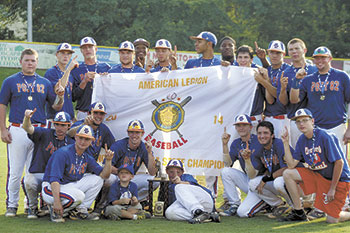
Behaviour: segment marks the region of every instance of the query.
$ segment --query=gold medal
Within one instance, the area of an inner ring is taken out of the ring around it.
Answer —
[[[28,100],[31,101],[33,100],[33,97],[32,96],[28,96]]]
[[[325,100],[325,95],[321,95],[320,97],[320,101],[321,99],[322,101]]]

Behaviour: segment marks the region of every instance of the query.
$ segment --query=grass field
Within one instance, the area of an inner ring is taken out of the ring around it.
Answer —
[[[183,233],[192,232],[293,232],[297,233],[304,232],[332,232],[337,233],[344,232],[350,232],[350,222],[334,224],[330,225],[325,223],[324,218],[316,221],[299,223],[283,223],[269,219],[265,216],[261,215],[250,219],[241,219],[237,217],[223,217],[221,223],[208,223],[196,225],[191,225],[185,222],[173,222],[162,219],[154,219],[135,221],[115,221],[103,220],[90,222],[88,221],[72,221],[68,220],[63,224],[58,224],[50,222],[48,217],[41,218],[37,220],[28,220],[23,212],[23,193],[21,190],[21,198],[19,205],[18,216],[14,218],[5,218],[4,214],[6,210],[6,206],[5,202],[6,196],[5,190],[6,186],[7,167],[6,144],[0,142],[0,232],[65,232],[179,232]],[[4,78],[18,71],[17,69],[8,69],[0,68],[0,81],[1,85]],[[223,187],[221,181],[219,183],[219,197],[217,201],[217,206],[221,205]],[[204,177],[197,177],[203,185]],[[45,71],[38,71],[39,75],[43,75]]]

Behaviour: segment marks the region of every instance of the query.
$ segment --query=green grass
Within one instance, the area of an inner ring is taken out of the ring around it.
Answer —
[[[68,220],[63,224],[58,224],[50,222],[48,217],[41,218],[37,220],[28,220],[24,214],[23,205],[23,193],[21,189],[21,198],[19,205],[18,216],[14,218],[9,218],[3,217],[7,207],[5,203],[6,195],[7,157],[6,144],[0,141],[0,232],[80,232],[171,232],[179,232],[183,233],[192,232],[282,232],[293,232],[298,233],[303,232],[318,232],[331,233],[350,232],[350,222],[334,224],[326,224],[324,218],[316,221],[299,223],[282,223],[275,220],[269,219],[265,216],[259,215],[250,219],[243,219],[236,217],[223,217],[221,223],[210,223],[195,225],[191,225],[185,222],[174,222],[163,219],[156,219],[132,221],[115,221],[103,220],[91,222],[87,221],[74,221]],[[19,71],[19,69],[0,68],[0,83],[2,83],[3,79],[12,74]],[[219,184],[219,196],[217,200],[217,206],[221,206],[223,186],[220,179]],[[199,181],[204,184],[204,177],[198,177]],[[37,72],[43,76],[45,71],[41,70]]]

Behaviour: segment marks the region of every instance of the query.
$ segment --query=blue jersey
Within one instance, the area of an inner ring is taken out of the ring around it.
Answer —
[[[62,109],[59,111],[63,111],[68,113],[73,120],[74,116],[75,118],[74,111],[72,100],[73,77],[71,74],[70,74],[68,78],[67,86],[65,87],[64,102]],[[57,64],[51,68],[47,70],[44,77],[50,81],[53,87],[55,86],[59,79],[63,77],[64,72],[60,70],[60,69]],[[48,103],[46,107],[47,111],[47,119],[53,119],[55,115],[57,112]]]
[[[350,175],[349,166],[346,158],[343,153],[342,148],[336,136],[332,133],[327,133],[325,129],[315,128],[313,134],[313,138],[309,139],[303,134],[299,137],[296,146],[296,148],[293,154],[294,159],[308,164],[307,168],[311,169],[321,174],[325,179],[332,180],[333,174],[334,162],[342,159],[344,163],[343,169],[341,174],[340,181],[350,182]]]
[[[315,120],[315,125],[327,129],[333,128],[341,124],[346,122],[347,117],[346,106],[350,101],[350,77],[343,71],[331,68],[327,74],[321,75],[317,72],[307,76],[302,81],[300,87],[300,93],[299,97],[302,102],[306,97],[308,100],[307,107],[312,113]],[[324,87],[324,92],[322,95],[322,87]],[[324,85],[324,83],[327,78],[327,81]]]
[[[123,165],[124,164],[128,164],[133,165],[135,175],[142,163],[143,162],[148,168],[148,152],[147,152],[145,144],[141,141],[141,143],[137,149],[135,150],[130,149],[128,143],[129,138],[127,137],[125,138],[114,142],[110,149],[114,152],[114,156],[112,161],[112,165],[117,168]]]
[[[238,158],[241,167],[244,172],[245,172],[245,161],[241,154],[242,151],[247,148],[247,143],[242,141],[241,137],[233,141],[230,147],[229,154],[231,158],[232,162],[231,167]],[[255,150],[260,148],[260,143],[259,143],[256,135],[255,134],[251,134],[248,144],[249,144],[249,148],[252,152],[253,155],[255,151]]]
[[[79,67],[72,70],[71,73],[73,77],[73,101],[77,101],[76,109],[78,110],[87,112],[89,110],[91,103],[93,84],[93,80],[92,82],[88,82],[85,88],[86,89],[81,89],[79,86],[81,82],[85,77],[87,72],[91,72],[102,73],[108,72],[110,70],[110,66],[106,63],[101,63],[97,62],[96,64],[92,65],[86,65],[84,62],[79,65]]]
[[[124,187],[120,185],[120,181],[116,181],[111,185],[108,196],[108,203],[111,204],[115,201],[118,200],[125,198],[132,198],[134,195],[137,199],[138,197],[138,189],[137,184],[133,183],[135,182],[130,181],[128,186],[126,187]]]
[[[63,185],[69,183],[79,181],[83,177],[85,173],[93,173],[97,175],[101,173],[103,169],[94,159],[94,158],[85,152],[80,156],[76,152],[75,148],[75,144],[71,144],[60,148],[54,152],[50,158],[46,167],[44,176],[42,180],[50,183],[57,182]]]
[[[188,174],[182,174],[180,177],[181,181],[189,182],[191,186],[192,185],[198,186],[200,187],[205,191],[210,194],[211,197],[213,198],[213,197],[210,190],[200,185],[198,182],[192,175]],[[168,188],[168,192],[169,204],[170,205],[174,202],[176,201],[175,188],[176,184],[172,183],[170,183]]]
[[[151,73],[158,72],[160,72],[161,71],[163,67],[159,65],[155,67],[153,67],[150,71]],[[170,65],[166,66],[164,66],[170,70],[172,69],[172,66]],[[179,68],[178,66],[177,70],[181,70],[180,66]]]
[[[113,135],[108,126],[103,123],[101,123],[96,130],[93,130],[93,135],[95,138],[91,145],[86,151],[87,153],[93,157],[97,161],[99,157],[100,151],[103,146],[103,149],[106,143],[109,149],[113,143],[115,140]],[[76,122],[72,125],[72,129],[73,128],[80,125],[84,123],[84,120],[81,120]],[[101,162],[103,161],[99,161],[97,162]]]
[[[287,94],[288,102],[286,106],[288,119],[289,118],[290,119],[294,116],[296,111],[301,108],[306,108],[307,104],[307,98],[306,98],[302,101],[296,104],[293,104],[289,102],[289,98],[292,82],[293,78],[294,80],[296,76],[296,74],[300,68],[296,68],[293,66],[288,67],[284,72],[284,77],[288,77],[288,82],[286,90]],[[306,63],[305,70],[307,74],[311,74],[316,72],[318,71],[316,66]],[[279,97],[281,90],[281,82],[278,82],[277,91],[277,97]],[[279,102],[279,98],[277,98],[278,100]]]
[[[34,144],[34,148],[33,155],[29,169],[29,173],[44,173],[48,161],[53,152],[60,148],[69,144],[73,144],[74,140],[67,135],[63,140],[57,140],[56,133],[54,129],[50,129],[38,127],[34,127],[34,134],[28,134],[28,138],[32,140]]]
[[[195,68],[202,67],[207,67],[212,66],[221,65],[221,60],[215,57],[215,56],[211,59],[203,59],[202,57],[198,58],[190,59],[188,60],[184,68],[185,69]]]
[[[25,76],[21,71],[5,79],[2,85],[0,96],[0,104],[8,105],[9,102],[11,107],[10,110],[9,121],[13,123],[17,123],[21,124],[23,120],[25,111],[27,109],[32,109],[37,108],[37,110],[31,119],[32,123],[39,123],[46,124],[46,117],[45,106],[47,101],[51,106],[54,103],[56,96],[53,89],[52,84],[46,79],[36,74],[32,76]]]
[[[118,64],[114,66],[109,70],[109,73],[145,73],[145,70],[142,68],[138,66],[135,65],[134,64],[132,68],[123,68],[121,64]]]
[[[267,174],[271,176],[272,174],[281,168],[285,167],[287,166],[284,161],[284,148],[282,140],[278,138],[274,138],[273,141],[272,146],[270,150],[266,150],[262,145],[253,153],[251,159],[253,167],[258,171],[258,176],[261,175]],[[294,152],[293,148],[289,147],[292,153]]]
[[[266,106],[264,111],[264,115],[267,116],[274,116],[283,115],[287,113],[286,111],[286,107],[282,105],[279,101],[275,100],[273,104],[269,104],[266,100]],[[272,85],[272,87],[273,85],[276,89],[278,85],[278,82],[280,82],[280,78],[283,71],[290,67],[290,65],[286,63],[283,63],[280,68],[276,69],[272,69],[272,65],[267,68],[269,77]]]

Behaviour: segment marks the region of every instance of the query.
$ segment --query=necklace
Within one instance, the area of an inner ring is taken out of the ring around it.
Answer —
[[[321,94],[320,99],[321,101],[325,100],[325,96],[326,97],[324,93],[325,91],[325,87],[326,87],[329,76],[329,74],[331,73],[327,72],[327,75],[324,82],[321,82],[320,76],[322,75],[320,74],[318,74],[318,82],[321,90]]]
[[[199,60],[200,64],[200,67],[202,67],[203,60],[202,56]],[[214,58],[214,56],[211,60],[211,62],[209,66],[213,66]]]

